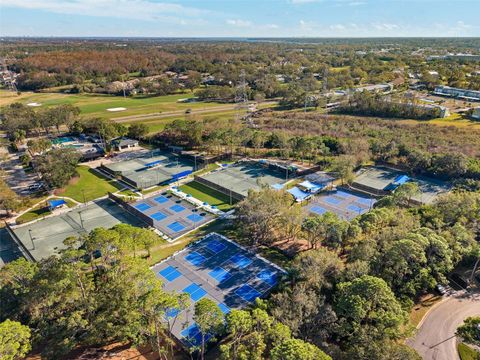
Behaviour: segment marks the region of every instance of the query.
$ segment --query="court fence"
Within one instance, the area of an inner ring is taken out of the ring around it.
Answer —
[[[7,231],[21,252],[24,257],[28,260],[34,262],[36,261],[32,254],[30,252],[27,248],[15,233],[8,222],[5,222],[6,228]]]
[[[225,187],[208,180],[200,176],[195,175],[194,180],[212,189],[220,192],[228,196],[237,201],[242,201],[245,197],[245,196],[232,190],[231,188],[227,188]]]
[[[137,209],[121,198],[109,192],[108,195],[109,198],[114,201],[131,214],[137,217],[147,224],[152,227],[156,227],[154,225],[154,220]]]

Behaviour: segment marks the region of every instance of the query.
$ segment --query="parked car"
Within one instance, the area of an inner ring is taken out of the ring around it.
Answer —
[[[40,182],[35,183],[31,184],[28,186],[28,190],[32,192],[37,191],[39,191],[43,186],[44,185]]]
[[[441,284],[437,284],[435,288],[438,293],[442,296],[446,294],[447,292],[446,288],[442,285]]]

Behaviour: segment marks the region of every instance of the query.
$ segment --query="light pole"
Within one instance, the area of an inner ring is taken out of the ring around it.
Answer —
[[[29,231],[29,235],[32,245],[33,249],[31,250],[35,250],[35,245],[33,239],[34,241],[34,237],[33,237],[31,232],[33,231],[31,229],[27,230]]]
[[[81,228],[85,231],[84,224],[83,225],[82,211],[79,211],[79,216],[81,224]]]

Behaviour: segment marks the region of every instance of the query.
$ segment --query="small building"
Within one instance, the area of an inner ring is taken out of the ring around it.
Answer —
[[[56,209],[60,208],[67,205],[65,200],[63,199],[52,199],[47,201],[49,210],[52,211]]]
[[[126,150],[132,148],[138,147],[139,145],[139,141],[134,139],[124,138],[120,138],[118,139],[112,140],[112,146],[113,146],[115,150],[120,151]]]
[[[474,110],[472,114],[472,117],[477,120],[480,120],[480,107],[479,107],[475,109]]]
[[[467,101],[480,101],[480,91],[465,89],[455,88],[447,86],[436,86],[433,94],[437,95],[450,97],[457,98]]]

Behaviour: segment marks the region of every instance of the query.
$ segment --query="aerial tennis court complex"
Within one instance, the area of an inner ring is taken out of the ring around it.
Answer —
[[[404,172],[386,167],[378,166],[363,168],[353,182],[352,187],[361,191],[375,195],[387,195],[394,191],[399,186],[408,182],[413,182],[418,184],[419,190],[419,194],[413,196],[411,200],[421,204],[429,204],[434,202],[440,195],[449,192],[452,188],[452,184],[435,179],[419,176],[408,176]]]
[[[357,216],[363,214],[372,209],[376,201],[377,200],[372,197],[345,189],[340,189],[324,193],[314,196],[306,206],[307,212],[317,215],[322,215],[327,212],[331,212],[335,214],[339,217],[345,220],[351,220]]]
[[[100,165],[100,169],[115,177],[120,177],[122,181],[137,189],[143,189],[166,183],[172,182],[187,176],[193,172],[193,164],[188,160],[183,159],[176,154],[158,151],[153,151],[146,153],[141,153],[139,157],[134,158],[127,160]]]
[[[166,315],[173,324],[172,334],[188,347],[200,345],[201,341],[201,335],[197,326],[193,320],[195,302],[206,297],[216,302],[225,315],[233,309],[242,308],[254,302],[255,298],[266,296],[278,282],[285,271],[257,255],[252,253],[230,240],[216,233],[212,233],[152,268],[156,275],[163,281],[165,290],[172,292],[184,292],[190,295],[191,302],[190,307],[182,312],[171,310]]]
[[[194,205],[168,192],[164,192],[129,204],[122,201],[122,205],[130,212],[171,239],[175,239],[197,228],[214,219],[214,215],[206,211],[202,208]]]
[[[262,163],[251,161],[242,161],[224,167],[201,176],[195,176],[196,181],[204,185],[220,192],[236,200],[241,200],[247,196],[249,190],[259,190],[262,185],[266,185],[271,186],[285,183],[287,179],[288,174],[284,172]]]
[[[32,223],[9,228],[12,236],[17,243],[25,250],[26,255],[30,260],[37,261],[59,253],[59,251],[67,247],[62,243],[66,238],[73,236],[77,237],[81,235],[86,234],[97,227],[110,228],[119,223],[126,223],[135,226],[145,226],[145,223],[140,220],[123,209],[114,202],[108,199],[103,199],[84,206],[78,207],[60,215],[48,217]]]

